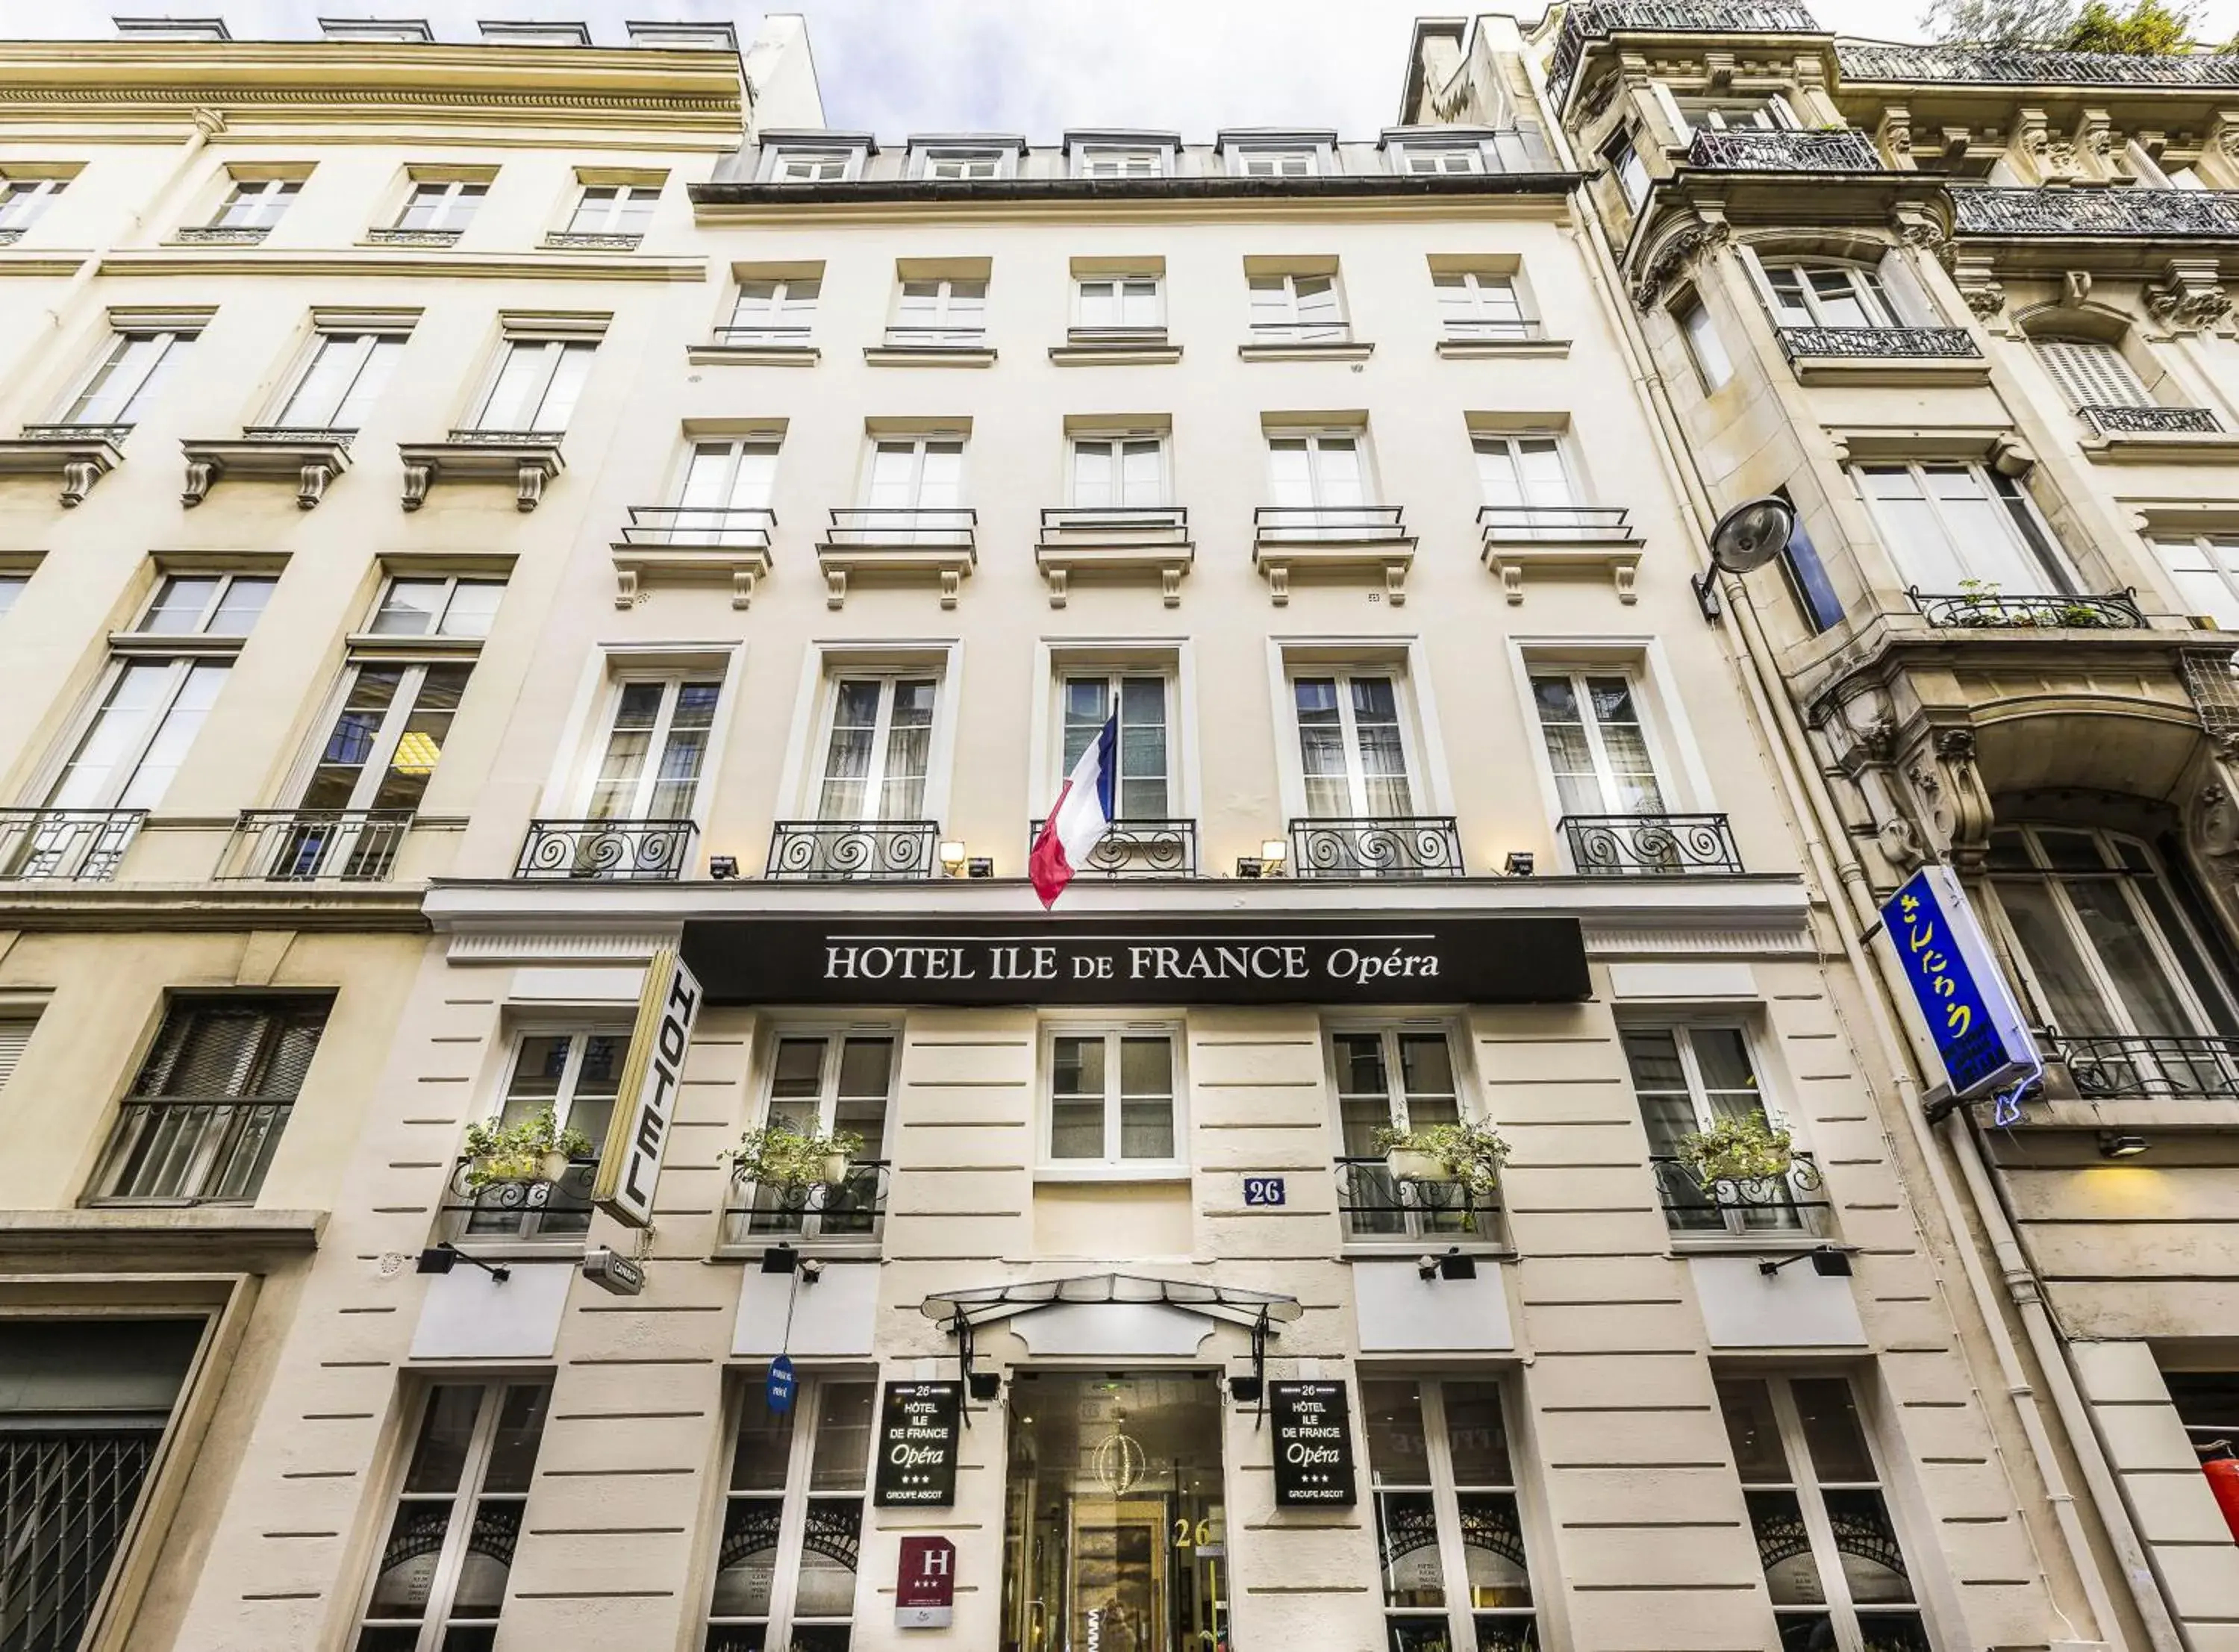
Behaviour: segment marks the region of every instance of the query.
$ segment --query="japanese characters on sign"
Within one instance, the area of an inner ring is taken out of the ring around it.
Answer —
[[[2024,1020],[1955,873],[1947,866],[1928,866],[1918,871],[1881,907],[1889,938],[1942,1061],[1954,1097],[1970,1100],[1995,1091],[2039,1069],[2039,1057]]]

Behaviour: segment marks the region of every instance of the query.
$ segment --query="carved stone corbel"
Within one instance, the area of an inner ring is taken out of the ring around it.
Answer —
[[[1634,287],[1633,296],[1638,308],[1644,311],[1656,308],[1669,283],[1704,255],[1725,244],[1731,239],[1731,227],[1722,216],[1686,224],[1664,239]]]
[[[1988,322],[2000,315],[2005,305],[2006,295],[2003,287],[1996,279],[1991,258],[1981,254],[1961,254],[1956,257],[1952,271],[1953,281],[1971,313]]]
[[[402,508],[408,512],[416,511],[423,506],[434,476],[434,468],[431,464],[406,462],[402,468]]]
[[[180,502],[183,508],[190,508],[199,506],[206,498],[216,475],[216,465],[205,460],[190,460],[185,463],[185,478]]]
[[[2086,108],[2081,112],[2072,138],[2073,152],[2101,177],[2119,181],[2129,181],[2134,176],[2121,147],[2120,135],[2115,130],[2106,109]]]
[[[1895,169],[1917,170],[1909,107],[1902,104],[1891,104],[1885,108],[1876,131],[1876,141],[1889,165]]]
[[[517,474],[516,509],[524,513],[534,511],[541,501],[547,477],[547,472],[538,464],[525,461],[520,466]]]
[[[2211,256],[2172,258],[2160,280],[2146,287],[2145,296],[2149,310],[2173,332],[2204,331],[2219,324],[2231,311],[2231,301],[2222,283],[2217,261]]]
[[[1906,766],[1906,777],[1921,805],[1919,812],[1947,859],[1963,872],[1979,870],[1986,853],[1995,811],[1976,767],[1976,738],[1972,728],[1944,727],[1933,730]]]
[[[336,473],[333,468],[322,462],[308,462],[301,468],[298,481],[297,502],[300,508],[307,510],[314,508],[320,503]]]

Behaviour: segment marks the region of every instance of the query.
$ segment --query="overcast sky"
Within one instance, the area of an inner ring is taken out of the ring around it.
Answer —
[[[0,0],[0,36],[110,38],[112,15],[224,16],[236,39],[314,36],[318,17],[427,18],[440,40],[474,40],[477,19],[504,17],[587,21],[599,43],[621,43],[626,20],[733,20],[743,45],[766,9],[806,14],[829,123],[898,139],[914,131],[999,130],[1048,142],[1066,126],[1135,125],[1169,129],[1204,141],[1219,127],[1288,123],[1334,128],[1363,137],[1395,121],[1412,19],[1436,10],[1422,0],[790,0],[765,7],[747,0]],[[1917,38],[1923,0],[1806,0],[1830,29],[1884,38]],[[2239,30],[2239,0],[2209,0],[2200,8],[2200,36],[2222,41]],[[1515,0],[1528,17],[1538,15],[1543,0]]]

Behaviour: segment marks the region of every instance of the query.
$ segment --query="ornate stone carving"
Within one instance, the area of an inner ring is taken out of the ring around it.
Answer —
[[[1994,281],[1962,287],[1961,292],[1970,311],[1986,322],[1999,314],[2006,303],[2006,295],[2003,287]]]
[[[1638,308],[1644,311],[1655,307],[1668,282],[1702,255],[1724,244],[1731,237],[1731,228],[1724,222],[1691,223],[1676,231],[1663,242],[1634,288],[1633,296]]]
[[[1925,862],[1927,856],[1913,822],[1900,816],[1893,816],[1880,823],[1877,830],[1877,837],[1884,857],[1903,874],[1908,875]]]
[[[2203,330],[2216,326],[2231,311],[2231,300],[2220,281],[2220,272],[2215,259],[2172,259],[2161,280],[2145,288],[2148,309],[2166,326],[2179,331]]]

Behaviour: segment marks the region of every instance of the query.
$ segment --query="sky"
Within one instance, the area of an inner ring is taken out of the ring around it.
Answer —
[[[1418,15],[1461,15],[1418,0],[781,0],[766,8],[749,0],[0,0],[0,37],[111,38],[113,14],[225,17],[236,39],[315,36],[318,17],[426,18],[440,40],[474,40],[477,19],[506,17],[587,21],[598,43],[621,43],[627,20],[730,20],[744,44],[767,9],[806,15],[829,124],[898,140],[913,132],[1002,131],[1051,142],[1066,127],[1140,126],[1208,141],[1218,127],[1286,123],[1336,129],[1346,137],[1366,137],[1395,122],[1412,22]],[[1829,29],[1885,39],[1919,39],[1924,0],[1806,0]],[[2202,0],[2197,34],[2222,41],[2239,31],[2239,0]],[[1529,19],[1543,10],[1543,0],[1510,0]]]

